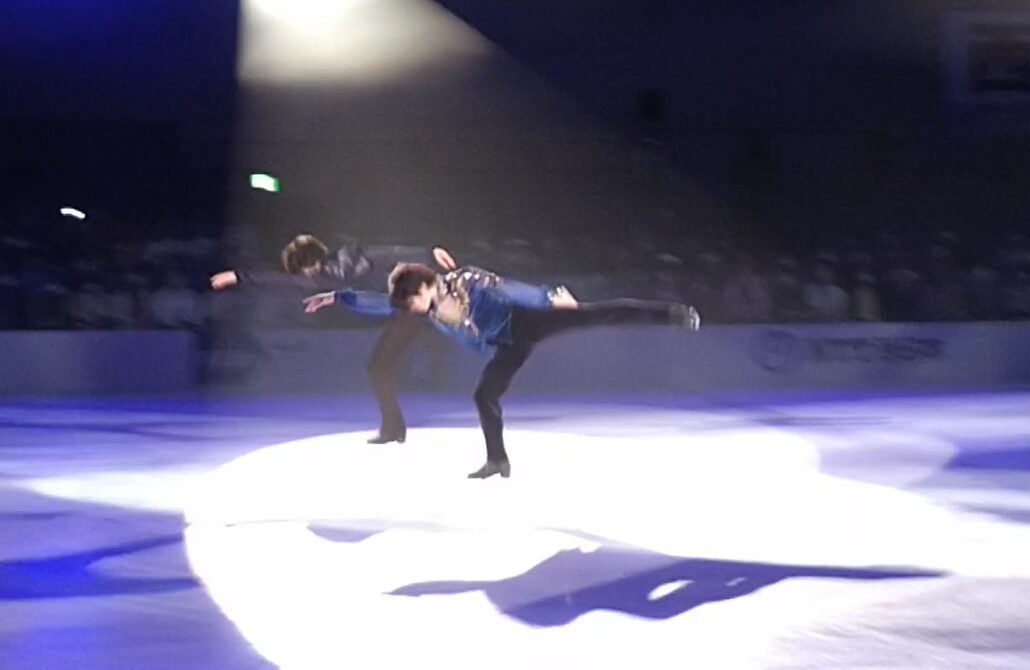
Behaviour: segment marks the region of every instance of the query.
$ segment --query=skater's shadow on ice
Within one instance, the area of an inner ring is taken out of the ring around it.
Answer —
[[[483,591],[499,611],[528,625],[546,627],[564,625],[589,612],[600,610],[616,611],[646,619],[668,619],[707,603],[727,600],[753,593],[762,588],[791,578],[810,578],[844,580],[873,580],[941,577],[943,573],[911,569],[886,569],[783,565],[674,557],[655,553],[603,547],[589,554],[578,550],[562,551],[518,576],[496,581],[447,581],[410,584],[395,590],[390,595],[414,597]]]
[[[941,491],[966,491],[960,503],[950,503],[968,511],[989,515],[1005,521],[1030,525],[1030,505],[1026,502],[1025,492],[1030,481],[1030,451],[1022,435],[1020,440],[990,448],[981,447],[960,449],[941,470],[921,481],[919,485]]]

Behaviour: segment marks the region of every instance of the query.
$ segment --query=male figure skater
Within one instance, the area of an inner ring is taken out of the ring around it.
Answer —
[[[483,479],[498,474],[505,478],[510,476],[510,463],[503,441],[503,423],[500,399],[537,344],[546,338],[568,330],[596,326],[622,324],[670,325],[696,331],[700,326],[700,316],[693,307],[679,303],[625,299],[571,305],[569,309],[535,309],[517,304],[499,288],[503,280],[489,273],[472,269],[441,276],[425,264],[401,264],[391,273],[389,287],[391,299],[394,305],[409,312],[428,316],[436,327],[460,343],[480,352],[495,347],[495,353],[484,369],[474,395],[487,448],[487,462],[467,477]],[[469,282],[455,281],[463,273],[483,276],[480,281]]]
[[[403,443],[406,439],[406,423],[397,399],[396,382],[396,364],[423,328],[421,320],[408,313],[394,308],[385,294],[355,290],[355,287],[383,286],[388,272],[400,261],[427,260],[428,253],[418,250],[385,259],[372,259],[357,242],[350,241],[331,254],[328,247],[314,236],[305,234],[294,238],[280,253],[284,272],[253,272],[234,270],[219,272],[210,278],[212,289],[221,290],[235,286],[288,287],[322,290],[346,288],[339,292],[338,303],[358,314],[388,319],[378,336],[367,368],[380,410],[381,420],[378,434],[367,441],[372,444]],[[438,247],[432,250],[433,261],[446,270],[453,270],[457,265],[445,249]]]

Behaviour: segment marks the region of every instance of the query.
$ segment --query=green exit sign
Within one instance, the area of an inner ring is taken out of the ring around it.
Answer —
[[[280,191],[280,184],[279,179],[271,175],[260,173],[255,173],[250,175],[250,184],[253,189],[276,193]]]

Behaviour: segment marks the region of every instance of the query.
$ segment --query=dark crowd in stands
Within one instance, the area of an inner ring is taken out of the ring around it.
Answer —
[[[763,249],[743,243],[712,242],[685,236],[644,236],[628,241],[553,235],[535,239],[472,239],[451,248],[459,264],[478,265],[518,279],[566,284],[581,301],[619,296],[684,300],[698,306],[707,323],[870,322],[1017,320],[1030,318],[1030,244],[1024,234],[1012,233],[987,240],[945,231],[910,240],[884,232],[843,238],[834,243],[803,249]],[[299,295],[269,296],[241,289],[214,294],[207,283],[211,273],[230,267],[273,268],[277,252],[245,226],[213,238],[194,231],[218,230],[209,217],[197,213],[188,221],[164,225],[165,234],[150,240],[128,235],[112,237],[110,222],[92,212],[84,222],[55,213],[44,225],[4,226],[0,231],[0,329],[203,329],[221,321],[246,318],[250,325],[270,327],[329,327],[373,325],[345,314],[306,316],[299,309]],[[365,240],[366,247],[376,250],[376,240]]]

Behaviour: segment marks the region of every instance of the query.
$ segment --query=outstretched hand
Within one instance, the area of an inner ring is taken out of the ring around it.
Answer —
[[[432,251],[434,259],[439,266],[445,270],[450,271],[457,269],[457,265],[452,255],[445,249],[441,247],[434,247]]]
[[[577,309],[579,304],[574,295],[564,286],[558,286],[551,292],[551,307],[555,309]]]
[[[329,291],[330,292],[320,293],[306,297],[303,301],[305,313],[313,314],[325,307],[335,304],[335,292]]]
[[[213,290],[221,290],[233,287],[238,283],[238,277],[235,271],[230,270],[217,273],[210,277],[210,283]]]

